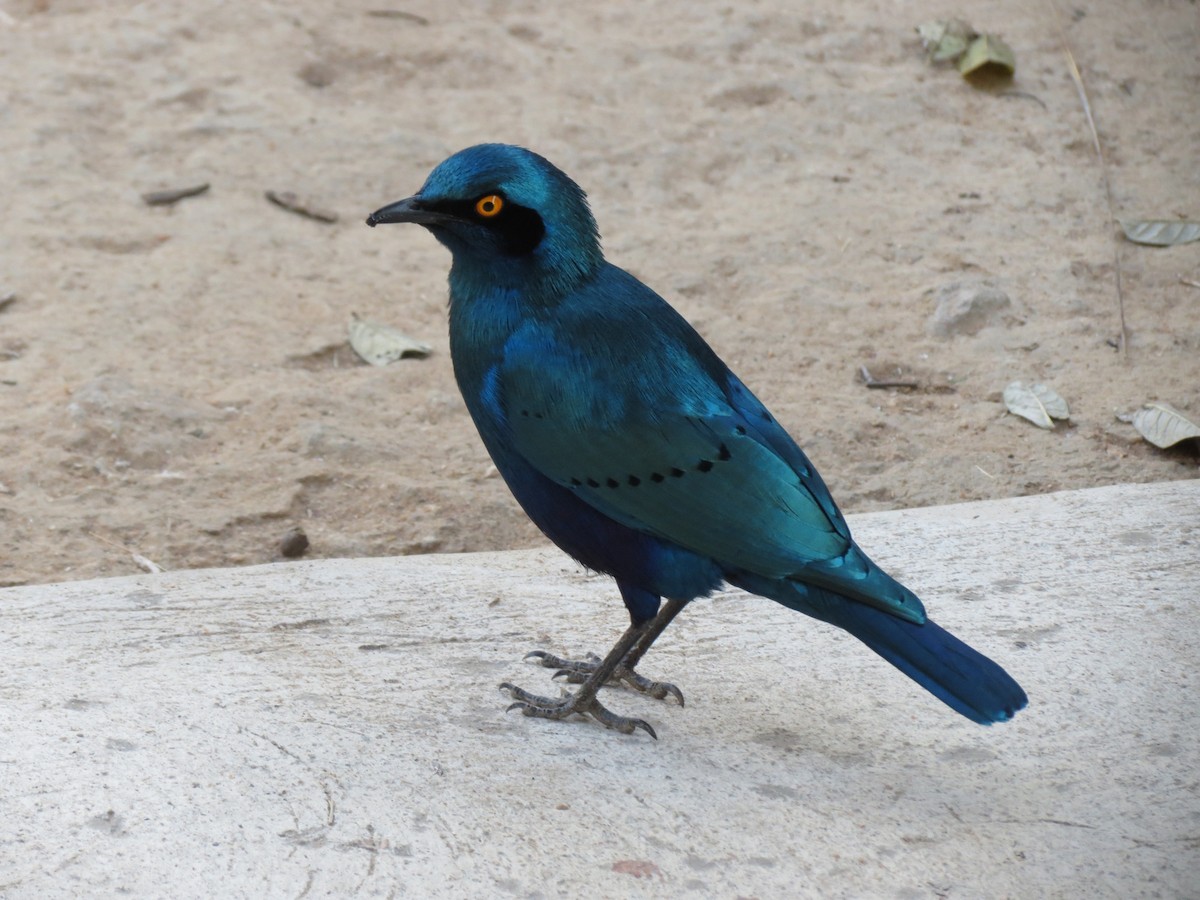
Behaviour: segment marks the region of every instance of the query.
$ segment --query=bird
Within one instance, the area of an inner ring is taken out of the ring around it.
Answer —
[[[884,571],[858,546],[820,474],[788,432],[677,310],[643,282],[605,259],[597,226],[583,190],[549,160],[520,146],[488,142],[462,149],[434,167],[417,194],[371,212],[366,224],[413,223],[424,227],[450,251],[448,326],[453,372],[468,411],[496,468],[527,515],[552,542],[587,568],[613,577],[631,623],[604,658],[564,659],[538,649],[525,656],[579,687],[556,697],[541,696],[504,681],[514,711],[544,719],[589,718],[619,732],[657,734],[648,721],[613,713],[597,699],[602,686],[622,686],[684,704],[679,687],[643,676],[636,667],[661,633],[689,602],[729,584],[845,630],[958,713],[983,725],[1009,720],[1028,703],[1025,692],[1002,667],[934,623],[915,594]]]

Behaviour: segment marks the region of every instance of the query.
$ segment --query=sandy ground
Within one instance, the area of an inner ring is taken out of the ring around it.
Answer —
[[[593,3],[259,2],[253,4],[7,0],[0,1],[0,199],[0,295],[16,295],[0,312],[0,585],[138,572],[131,550],[168,569],[276,560],[281,537],[297,524],[310,536],[310,556],[356,556],[532,546],[542,541],[496,477],[457,396],[445,347],[445,251],[417,228],[365,228],[365,213],[415,191],[431,167],[455,149],[488,139],[524,144],[551,158],[588,189],[610,255],[673,301],[804,444],[846,511],[909,507],[1124,482],[1198,477],[1196,449],[1154,450],[1114,416],[1156,398],[1200,414],[1200,289],[1200,244],[1162,250],[1120,245],[1130,352],[1119,356],[1113,236],[1101,173],[1058,34],[1065,36],[1085,77],[1108,163],[1118,218],[1200,217],[1200,11],[1192,1],[927,5],[914,2]],[[1009,93],[985,93],[923,60],[912,27],[950,13],[1002,34],[1017,52],[1018,75]],[[938,338],[927,332],[938,291],[954,283],[995,285],[1012,301],[977,333]],[[345,343],[351,312],[393,324],[435,346],[431,358],[378,368],[359,363]],[[1013,380],[1044,380],[1071,402],[1071,422],[1049,433],[1005,413],[999,394]],[[268,204],[265,190],[291,191],[340,217],[331,225]],[[209,193],[168,207],[147,207],[142,192],[209,181]],[[902,369],[918,389],[867,390],[857,374],[864,363],[879,378]]]

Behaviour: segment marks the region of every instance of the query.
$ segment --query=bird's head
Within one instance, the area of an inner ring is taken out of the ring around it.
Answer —
[[[498,144],[481,144],[462,150],[436,166],[417,195],[382,207],[366,219],[368,225],[406,222],[420,224],[451,250],[454,262],[452,280],[481,287],[529,287],[539,282],[554,290],[566,288],[592,273],[602,260],[597,230],[583,191],[561,171],[539,155],[520,147]]]

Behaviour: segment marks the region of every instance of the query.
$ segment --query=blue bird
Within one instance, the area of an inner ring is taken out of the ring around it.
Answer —
[[[929,620],[918,597],[879,568],[857,545],[821,477],[797,444],[677,311],[638,279],[606,261],[584,192],[549,160],[520,147],[487,143],[462,150],[436,166],[417,195],[372,212],[366,224],[415,223],[427,228],[453,254],[448,286],[450,346],[456,381],[484,444],[517,501],[547,537],[586,567],[613,576],[632,623],[606,657],[571,661],[536,650],[530,655],[580,687],[560,698],[538,696],[509,683],[502,684],[525,715],[559,720],[582,714],[629,735],[638,727],[656,736],[648,722],[615,714],[600,704],[596,694],[605,684],[622,684],[656,697],[684,699],[676,686],[643,677],[634,667],[685,604],[728,583],[846,630],[956,711],[981,725],[1008,720],[1028,702],[1024,691],[1002,668]]]

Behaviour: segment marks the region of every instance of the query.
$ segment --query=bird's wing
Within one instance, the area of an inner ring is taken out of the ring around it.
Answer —
[[[693,345],[673,346],[670,333],[655,335],[662,340],[651,358],[612,359],[613,341],[573,331],[570,342],[557,337],[552,327],[525,328],[509,341],[492,383],[514,447],[531,465],[615,521],[711,557],[728,568],[772,578],[790,578],[821,585],[902,616],[922,617],[919,601],[903,588],[903,599],[875,582],[881,572],[857,548],[823,481],[789,436],[697,337],[702,354]]]

